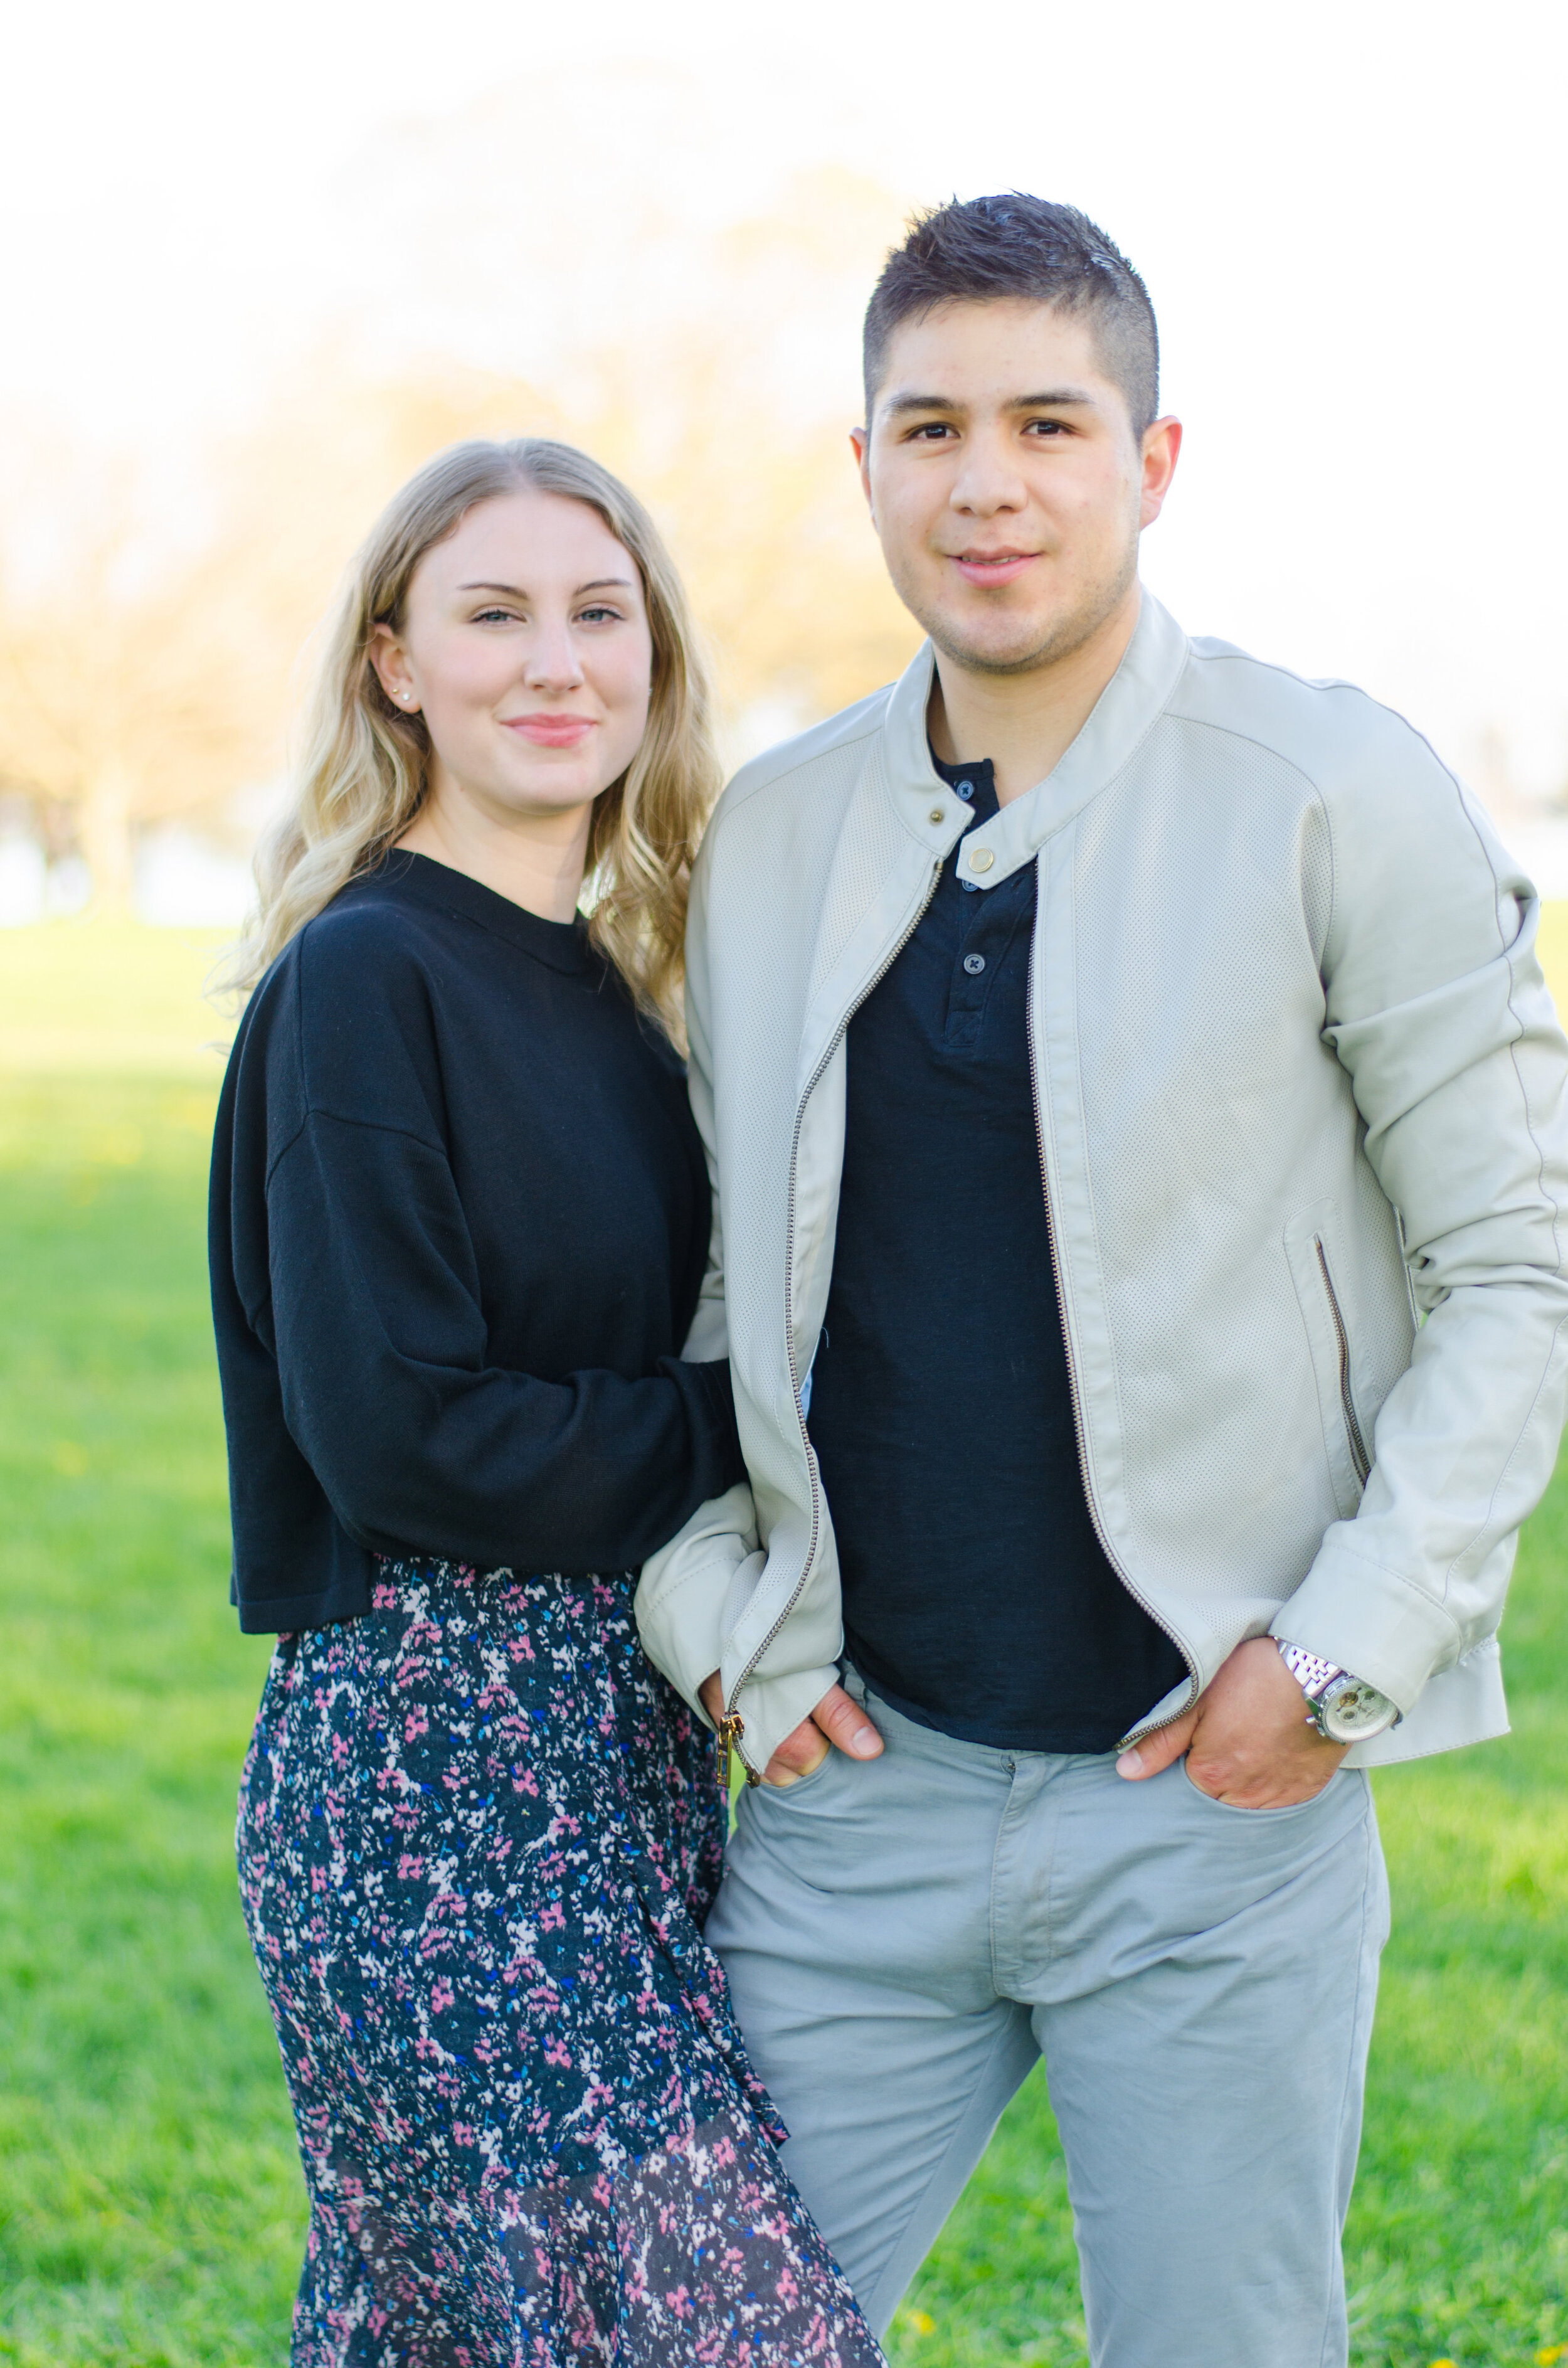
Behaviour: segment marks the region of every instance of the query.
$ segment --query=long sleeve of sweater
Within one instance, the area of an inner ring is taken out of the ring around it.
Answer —
[[[276,1167],[268,1187],[270,1311],[257,1329],[276,1352],[286,1424],[347,1531],[375,1552],[412,1551],[490,1567],[583,1570],[634,1567],[735,1475],[727,1367],[661,1359],[653,1375],[631,1380],[600,1368],[550,1381],[497,1364],[491,1355],[476,1260],[449,1161],[442,1151],[406,1133],[312,1112]]]

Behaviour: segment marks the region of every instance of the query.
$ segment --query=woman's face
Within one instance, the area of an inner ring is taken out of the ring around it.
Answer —
[[[595,510],[577,500],[529,488],[487,500],[469,511],[452,535],[425,553],[413,575],[400,627],[378,626],[370,653],[383,686],[402,712],[425,714],[432,746],[431,791],[437,802],[458,793],[493,824],[567,812],[588,803],[626,770],[646,730],[653,648],[637,566]]]

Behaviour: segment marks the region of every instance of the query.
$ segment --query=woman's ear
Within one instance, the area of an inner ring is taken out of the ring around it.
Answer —
[[[403,712],[412,714],[418,712],[421,704],[404,647],[390,625],[379,622],[373,627],[369,650],[369,656],[382,688],[392,703]]]

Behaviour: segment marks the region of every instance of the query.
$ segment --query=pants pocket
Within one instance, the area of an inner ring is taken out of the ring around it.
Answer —
[[[1342,1766],[1336,1768],[1322,1790],[1306,1801],[1264,1808],[1252,1808],[1219,1800],[1195,1782],[1185,1756],[1178,1764],[1188,1791],[1209,1809],[1222,1816],[1259,1825],[1302,1817],[1327,1801],[1340,1784],[1344,1770]]]

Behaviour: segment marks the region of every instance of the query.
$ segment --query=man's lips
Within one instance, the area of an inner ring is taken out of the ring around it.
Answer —
[[[1040,554],[1032,552],[1002,552],[993,554],[964,553],[952,555],[953,563],[967,580],[976,585],[988,586],[1006,584],[1016,580]]]
[[[522,716],[502,719],[506,726],[536,745],[552,747],[571,747],[579,745],[596,726],[594,719],[569,712],[535,712]]]

